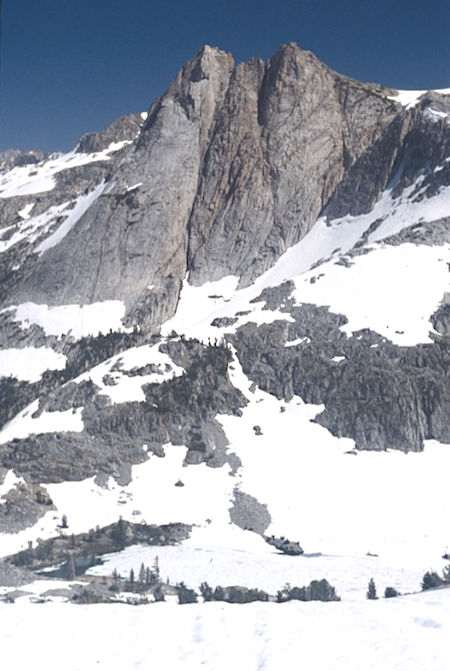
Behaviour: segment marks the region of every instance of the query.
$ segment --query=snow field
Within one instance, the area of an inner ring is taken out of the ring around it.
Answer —
[[[110,144],[104,151],[87,154],[77,153],[73,151],[63,154],[53,154],[48,160],[35,164],[16,167],[0,176],[0,198],[5,198],[28,195],[52,190],[56,184],[54,177],[58,172],[90,163],[110,159],[112,154],[131,142],[124,141]]]
[[[111,329],[115,331],[127,331],[122,322],[125,312],[125,304],[119,300],[108,300],[106,301],[82,305],[70,305],[50,306],[29,302],[6,308],[0,312],[11,312],[13,320],[20,322],[22,328],[27,328],[32,324],[36,324],[42,328],[46,334],[60,337],[64,335],[70,335],[77,339],[91,335],[95,336],[99,334],[106,333]]]
[[[397,246],[377,246],[368,254],[353,258],[349,268],[330,261],[320,267],[321,277],[312,285],[310,281],[318,271],[311,271],[295,279],[296,290],[293,295],[298,303],[312,303],[329,307],[331,312],[344,314],[349,322],[340,328],[350,336],[354,332],[367,327],[400,346],[411,346],[432,341],[429,335],[433,328],[429,318],[437,309],[448,286],[448,263],[450,259],[450,245],[436,246],[417,245],[407,243]]]
[[[295,557],[279,553],[256,534],[242,530],[230,524],[226,526],[213,524],[199,528],[195,528],[190,538],[176,546],[151,547],[142,545],[130,546],[121,552],[104,556],[105,564],[89,568],[88,575],[109,576],[116,570],[123,578],[127,578],[132,567],[137,576],[141,565],[152,566],[154,561],[158,557],[162,579],[170,578],[171,585],[183,581],[187,586],[199,592],[199,585],[205,581],[213,588],[218,585],[237,585],[264,590],[273,595],[287,583],[297,586],[308,585],[311,581],[326,578],[344,602],[365,601],[369,579],[374,578],[378,595],[383,597],[386,586],[393,587],[403,594],[420,591],[423,574],[430,569],[440,571],[447,563],[439,557],[431,559],[432,564],[419,557],[392,558],[388,555],[379,557],[347,552],[324,554],[313,553]]]
[[[53,536],[63,513],[68,516],[70,533],[80,533],[98,524],[102,526],[117,521],[120,515],[132,521],[159,524],[174,522],[195,523],[204,529],[195,531],[196,557],[207,551],[212,570],[216,556],[222,554],[225,537],[234,560],[228,560],[227,569],[241,583],[246,575],[239,564],[232,570],[236,557],[250,563],[249,579],[260,576],[264,562],[275,562],[284,570],[291,566],[312,569],[304,574],[304,582],[326,576],[337,588],[341,595],[359,592],[372,575],[402,591],[417,589],[424,572],[441,564],[440,557],[450,542],[447,526],[442,523],[450,514],[446,477],[450,466],[450,448],[428,440],[424,452],[406,454],[397,451],[349,453],[355,448],[352,439],[335,437],[313,420],[323,407],[304,404],[297,396],[289,403],[282,402],[258,389],[253,393],[238,361],[234,360],[230,367],[231,381],[250,401],[240,418],[226,415],[218,416],[230,443],[228,450],[238,455],[242,465],[232,478],[229,465],[214,470],[205,465],[183,466],[186,447],[166,445],[163,459],[152,454],[144,463],[132,467],[132,481],[125,487],[119,486],[111,477],[106,487],[100,487],[93,479],[45,485],[57,509],[50,512],[33,527],[18,534],[2,536],[2,555],[25,548],[28,541]],[[323,553],[327,557],[311,558],[299,565],[297,559],[278,555],[258,537],[229,526],[229,511],[235,486],[266,504],[273,521],[267,532],[299,541],[306,553]],[[82,430],[81,412],[43,413],[40,418],[31,419],[38,406],[36,401],[7,425],[0,436],[1,442],[46,430]],[[173,573],[172,560],[179,563],[178,579],[189,581],[189,541],[178,548],[162,548],[157,551],[166,554]],[[140,347],[124,356],[124,365],[130,366],[140,360]],[[249,561],[249,538],[258,545],[256,560]],[[353,565],[354,582],[348,583],[348,565]],[[256,435],[252,427],[261,425],[262,435]],[[228,583],[226,574],[212,577]],[[402,499],[398,499],[398,482],[402,484]],[[262,577],[261,582],[253,586],[266,587]],[[185,487],[175,487],[179,479]],[[205,550],[213,544],[215,551]],[[209,579],[198,574],[196,579]],[[277,589],[282,586],[277,576]],[[112,571],[110,563],[105,570]]]
[[[116,403],[136,401],[145,401],[145,396],[142,385],[152,383],[158,383],[181,375],[185,372],[181,367],[177,366],[167,354],[159,352],[159,343],[155,345],[145,345],[128,349],[113,357],[84,373],[74,380],[78,383],[89,379],[101,389],[101,394],[109,397],[112,403]],[[126,371],[130,371],[134,368],[143,366],[150,364],[158,366],[158,372],[132,376],[126,375]],[[110,380],[114,381],[113,385],[107,385],[104,381],[105,376],[109,376]]]
[[[425,116],[435,122],[440,122],[438,121],[446,120],[447,123],[450,123],[450,114],[446,113],[431,109],[432,108],[427,108],[424,113]]]
[[[3,377],[13,376],[20,380],[32,382],[38,381],[41,377],[43,372],[47,370],[63,370],[66,364],[66,357],[56,352],[50,348],[42,347],[28,347],[21,349],[11,348],[0,350],[0,378]]]
[[[28,406],[12,419],[4,425],[0,433],[0,445],[12,440],[17,439],[25,438],[33,434],[50,433],[64,431],[70,431],[81,432],[84,427],[82,416],[81,417],[83,408],[76,408],[63,411],[43,412],[37,417],[32,416],[37,412],[39,405],[39,400],[36,400]]]
[[[64,222],[60,225],[56,231],[38,245],[36,251],[41,254],[60,243],[61,241],[75,225],[81,217],[102,193],[105,187],[105,182],[102,182],[88,194],[80,196],[76,199],[76,203],[69,213]]]
[[[398,90],[397,95],[393,96],[388,96],[388,98],[397,102],[409,108],[413,107],[417,104],[419,100],[422,95],[429,92],[428,90]],[[445,88],[443,89],[439,89],[433,90],[433,92],[445,95],[450,95],[450,88]]]
[[[204,464],[183,467],[187,447],[168,445],[164,447],[166,456],[162,458],[152,455],[142,464],[132,466],[132,480],[128,486],[120,486],[110,477],[106,487],[97,486],[94,478],[78,481],[43,485],[48,492],[57,510],[50,511],[33,526],[16,534],[0,534],[0,556],[11,554],[27,547],[29,541],[35,542],[39,538],[46,539],[58,534],[58,526],[64,513],[68,517],[68,533],[82,533],[97,525],[104,526],[116,522],[120,516],[134,522],[144,521],[150,524],[164,524],[172,522],[183,522],[187,524],[207,524],[207,519],[211,518],[223,529],[228,525],[229,519],[228,509],[231,505],[232,492],[236,481],[230,475],[230,468],[227,464],[220,468],[211,469]],[[185,487],[174,486],[181,479]]]
[[[312,421],[323,407],[304,404],[300,398],[294,397],[290,403],[285,403],[262,391],[249,392],[249,382],[235,360],[229,373],[233,384],[252,400],[243,410],[241,418],[225,415],[219,417],[230,444],[228,449],[237,454],[243,465],[238,472],[242,490],[267,505],[273,521],[267,532],[298,540],[306,552],[343,553],[362,556],[369,552],[381,555],[399,563],[408,562],[411,555],[432,566],[450,543],[450,534],[444,521],[450,513],[446,481],[450,460],[450,446],[427,440],[424,452],[404,454],[398,451],[348,453],[355,447],[352,439],[334,437],[328,430]],[[255,424],[259,424],[263,435],[257,436],[252,429]],[[398,482],[402,485],[402,499],[398,500]]]
[[[35,203],[29,204],[19,211],[22,221],[9,239],[0,241],[0,254],[24,239],[31,244],[47,233],[58,219],[64,217],[65,219],[51,235],[45,239],[36,247],[36,251],[40,254],[57,245],[74,226],[85,212],[101,194],[105,188],[105,183],[103,182],[88,194],[80,196],[72,201],[67,201],[59,205],[53,206],[36,217],[30,217],[30,213]],[[9,229],[15,227],[10,225]]]
[[[23,218],[22,222],[18,224],[16,229],[9,239],[4,240],[0,240],[0,253],[4,252],[21,241],[25,240],[31,244],[37,240],[41,236],[45,234],[59,217],[70,215],[69,202],[65,202],[60,205],[53,206],[41,214],[31,218],[29,217]],[[2,230],[5,232],[15,227],[10,226]]]
[[[422,176],[417,182],[406,189],[400,197],[393,199],[391,188],[386,191],[370,213],[359,216],[347,216],[327,223],[326,218],[321,218],[301,241],[289,249],[275,264],[249,287],[238,290],[238,278],[231,276],[196,287],[189,285],[188,278],[184,282],[176,314],[162,326],[162,333],[168,335],[172,330],[204,341],[219,339],[226,333],[233,333],[245,323],[270,323],[278,319],[291,321],[289,314],[278,311],[263,310],[263,303],[251,303],[266,287],[275,287],[287,280],[294,280],[296,287],[295,297],[297,302],[329,306],[331,311],[345,314],[350,322],[342,329],[348,333],[364,328],[370,328],[397,344],[406,346],[430,341],[429,332],[433,329],[428,317],[435,311],[448,287],[447,263],[450,259],[450,245],[435,247],[420,246],[406,243],[398,246],[383,246],[383,240],[421,221],[430,222],[449,215],[450,187],[444,188],[434,197],[413,204],[409,198],[422,181]],[[368,236],[367,246],[371,249],[368,254],[352,258],[350,267],[336,265],[336,261],[352,249],[376,220],[381,220],[380,226]],[[210,325],[215,318],[233,317],[239,312],[244,312],[233,325],[218,328]]]
[[[19,669],[37,661],[51,671],[64,663],[66,669],[145,669],[149,667],[220,670],[232,667],[259,670],[305,667],[309,669],[379,669],[397,671],[448,671],[449,589],[370,603],[364,598],[369,578],[374,577],[380,597],[388,584],[403,592],[418,591],[424,571],[443,569],[442,553],[450,544],[447,520],[450,512],[447,477],[450,465],[450,446],[427,440],[424,453],[353,453],[353,440],[336,438],[313,420],[323,407],[308,405],[297,397],[287,404],[259,390],[252,391],[237,359],[230,365],[230,377],[250,401],[241,417],[219,416],[230,443],[228,451],[236,453],[243,464],[232,477],[228,465],[216,470],[203,465],[183,467],[186,447],[166,445],[164,459],[154,456],[132,468],[132,483],[122,488],[111,478],[104,488],[93,480],[45,485],[57,508],[25,532],[0,536],[1,555],[26,547],[29,540],[54,536],[62,514],[67,514],[70,534],[115,522],[120,515],[131,521],[153,523],[184,522],[197,524],[188,540],[175,547],[132,547],[108,557],[105,564],[89,570],[97,575],[110,574],[115,567],[124,575],[159,556],[162,575],[198,589],[199,583],[248,585],[275,593],[286,581],[300,586],[325,576],[344,600],[339,604],[306,603],[233,605],[216,603],[182,607],[169,603],[138,607],[103,605],[87,607],[50,603],[40,607],[38,619],[29,604],[0,605],[0,619],[8,617],[9,630],[3,630],[2,658]],[[446,268],[449,246],[383,246],[382,240],[421,220],[430,221],[448,215],[448,191],[443,190],[433,198],[413,205],[404,197],[396,200],[394,215],[391,193],[387,191],[370,214],[328,222],[321,218],[309,233],[249,288],[237,290],[238,278],[231,277],[196,288],[185,282],[176,316],[164,325],[165,334],[173,330],[207,342],[251,320],[261,324],[290,317],[285,313],[262,310],[262,303],[250,303],[263,289],[293,278],[296,301],[327,306],[348,316],[347,333],[367,326],[402,346],[429,341],[430,319],[448,285]],[[145,346],[124,352],[80,377],[91,378],[114,403],[143,399],[142,384],[181,374],[182,370]],[[267,532],[299,541],[307,556],[291,557],[279,554],[256,534],[236,528],[228,520],[235,486],[267,506],[273,520]],[[17,320],[39,324],[51,334],[95,332],[94,306],[62,306],[55,308],[26,304],[15,309]],[[5,427],[14,437],[63,424],[82,422],[81,414],[47,413],[33,420],[34,403]],[[384,221],[369,237],[370,253],[353,258],[348,269],[333,262],[350,250],[378,217]],[[111,300],[101,321],[121,324],[125,306]],[[214,317],[232,316],[239,310],[250,310],[233,327],[215,328],[210,325]],[[129,377],[122,372],[151,362],[161,366],[161,373]],[[20,483],[11,471],[0,488],[1,496]],[[102,383],[106,373],[114,377],[114,387]],[[83,641],[70,656],[74,636]],[[29,646],[23,646],[23,630],[29,632]],[[262,435],[255,436],[254,425],[261,425]],[[121,369],[110,370],[121,360]],[[179,479],[185,487],[174,487]]]
[[[16,476],[13,470],[9,470],[6,474],[3,482],[0,486],[0,503],[4,496],[10,491],[18,485],[24,483],[23,478]]]
[[[108,605],[81,606],[53,603],[37,606],[18,603],[14,605],[0,604],[0,619],[9,622],[2,643],[2,658],[7,668],[29,668],[37,664],[48,671],[59,671],[63,660],[66,671],[94,670],[117,671],[156,668],[189,671],[205,668],[209,671],[227,671],[232,668],[254,671],[277,671],[281,669],[307,668],[311,671],[361,671],[361,668],[388,671],[448,671],[448,638],[450,631],[449,590],[411,597],[358,603],[255,603],[243,605],[213,603],[179,606],[172,603],[159,603],[146,606]],[[24,631],[28,645],[23,645]],[[74,640],[81,642],[74,647]]]
[[[33,208],[35,203],[33,202],[28,204],[18,212],[19,216],[23,219],[28,219]]]
[[[187,448],[167,445],[164,459],[151,455],[149,460],[132,468],[132,482],[123,488],[110,479],[106,487],[99,487],[92,478],[84,481],[45,485],[58,511],[51,511],[32,528],[15,535],[1,536],[3,554],[19,550],[29,541],[54,535],[62,514],[68,515],[69,533],[80,533],[98,524],[102,526],[117,521],[120,515],[132,521],[158,524],[181,522],[198,524],[189,540],[176,547],[133,547],[110,557],[105,565],[91,569],[94,574],[111,574],[115,567],[125,576],[131,567],[138,569],[141,562],[150,565],[158,554],[163,574],[197,588],[204,579],[213,584],[242,584],[275,592],[287,581],[298,586],[326,576],[344,600],[364,599],[368,581],[373,576],[380,592],[389,585],[403,592],[417,591],[426,570],[439,570],[447,563],[440,558],[450,541],[446,524],[442,523],[450,513],[446,482],[450,458],[450,448],[428,440],[424,453],[405,454],[397,452],[347,454],[354,447],[352,439],[336,439],[325,429],[311,421],[322,407],[305,405],[296,397],[280,412],[281,402],[260,390],[249,392],[249,383],[235,360],[231,373],[234,384],[252,399],[240,418],[219,416],[230,443],[229,450],[237,454],[243,465],[232,478],[229,467],[182,466]],[[279,554],[256,534],[238,529],[229,523],[229,511],[235,486],[267,505],[273,521],[267,532],[298,540],[308,556],[290,557]],[[260,423],[263,435],[257,437],[252,429],[256,422]],[[398,484],[402,481],[402,499],[398,500]],[[174,487],[179,479],[185,487]]]
[[[227,465],[213,469],[204,464],[187,466],[182,466],[188,448],[181,446],[165,445],[165,457],[150,456],[143,464],[132,466],[132,480],[128,486],[117,485],[111,477],[106,488],[99,487],[92,479],[76,482],[70,482],[45,485],[58,510],[67,514],[70,533],[80,533],[98,524],[102,526],[118,521],[119,516],[134,522],[144,521],[149,524],[166,524],[172,522],[183,522],[189,524],[205,524],[207,518],[211,518],[221,525],[227,525],[229,520],[228,513],[234,480],[229,474],[231,468]],[[185,487],[174,486],[181,479]],[[83,506],[79,506],[79,500],[83,500]]]

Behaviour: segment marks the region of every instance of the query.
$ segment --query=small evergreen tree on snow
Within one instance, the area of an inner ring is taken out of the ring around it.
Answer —
[[[276,598],[278,603],[283,603],[291,600],[308,601],[316,600],[325,601],[340,601],[340,597],[337,596],[335,589],[325,578],[319,581],[315,580],[311,581],[310,585],[301,587],[295,586],[291,586],[288,582],[283,588],[277,592]]]
[[[311,581],[311,582],[307,589],[308,593],[308,600],[333,601],[339,601],[340,599],[337,595],[334,587],[328,583],[327,579],[323,579],[318,581],[316,580]]]
[[[387,588],[386,586],[385,592],[384,594],[385,598],[390,598],[397,597],[399,594],[397,590],[396,589],[389,586]]]
[[[424,574],[421,586],[423,591],[441,586],[445,582],[435,571],[429,571]]]
[[[450,584],[450,564],[449,564],[443,568],[443,580],[444,584]]]
[[[135,577],[134,570],[132,567],[130,570],[129,577],[129,581],[128,581],[131,586],[133,586],[135,581]]]
[[[68,524],[67,517],[64,513],[62,516],[61,524],[61,528],[65,529],[68,528]]]
[[[225,598],[225,593],[223,587],[219,586],[216,586],[213,593],[213,599],[216,601],[223,601]]]
[[[146,573],[144,563],[141,563],[140,569],[139,572],[139,582],[143,584],[145,583]]]
[[[367,599],[371,600],[375,600],[378,598],[376,592],[376,587],[373,578],[371,578],[368,585],[367,598]]]
[[[154,574],[155,582],[159,582],[160,580],[159,558],[156,555],[153,563],[152,572]]]
[[[201,583],[200,588],[200,592],[205,602],[210,601],[212,601],[214,598],[213,594],[213,590],[206,581]]]
[[[187,588],[183,581],[177,584],[176,588],[178,597],[178,604],[197,603],[197,595],[195,591],[191,589]]]
[[[154,592],[154,596],[155,602],[160,602],[165,601],[165,596],[163,591],[161,585],[158,585],[155,590]]]
[[[120,549],[124,549],[126,542],[126,533],[125,524],[121,516],[117,523],[111,532],[111,537],[116,546]]]

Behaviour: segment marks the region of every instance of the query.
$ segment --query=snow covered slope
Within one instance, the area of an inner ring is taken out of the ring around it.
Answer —
[[[390,671],[425,671],[448,671],[448,638],[450,625],[447,590],[402,598],[360,603],[258,603],[239,605],[213,603],[178,606],[174,604],[154,604],[147,606],[108,605],[80,606],[56,603],[39,607],[26,604],[0,604],[0,617],[7,619],[11,634],[2,638],[2,653],[5,663],[25,668],[38,662],[50,671],[58,671],[63,657],[67,671],[96,668],[114,671],[142,669],[150,664],[179,671],[196,671],[201,667],[213,671],[226,671],[230,668],[270,671],[286,668],[306,667],[312,671],[335,669],[339,671],[358,671],[362,668]],[[73,647],[74,632],[84,644]],[[23,632],[27,632],[27,645],[23,644]]]

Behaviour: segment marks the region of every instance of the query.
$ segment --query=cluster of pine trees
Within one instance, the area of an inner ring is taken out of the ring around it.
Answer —
[[[112,574],[113,584],[118,591],[121,582],[125,581],[125,589],[128,591],[143,591],[149,587],[158,584],[160,581],[160,573],[158,556],[156,556],[153,563],[152,567],[147,566],[142,562],[136,576],[134,569],[131,567],[128,577],[124,580],[115,568]]]
[[[424,575],[421,584],[422,591],[424,591],[446,585],[450,585],[450,564],[445,566],[441,577],[436,571],[427,571]],[[368,600],[375,600],[378,598],[374,580],[372,577],[369,582],[366,595]],[[399,596],[399,592],[395,588],[389,586],[385,588],[384,598],[390,598]]]

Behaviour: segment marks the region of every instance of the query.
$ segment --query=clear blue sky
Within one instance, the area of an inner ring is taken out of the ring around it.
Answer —
[[[84,132],[102,129],[120,115],[147,110],[153,99],[165,90],[179,68],[205,43],[231,51],[237,63],[256,55],[266,60],[284,43],[294,41],[302,48],[311,50],[330,67],[349,76],[400,88],[422,89],[450,87],[450,0],[261,0],[53,0],[4,0],[2,11],[0,130],[0,151],[10,147],[22,149],[37,147],[47,150],[69,150]]]

